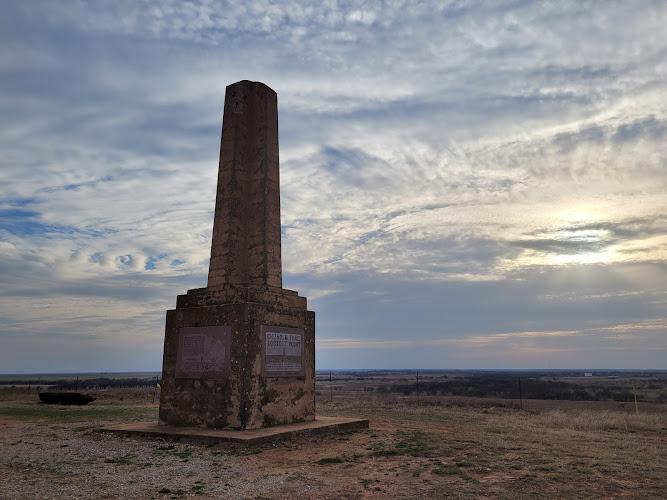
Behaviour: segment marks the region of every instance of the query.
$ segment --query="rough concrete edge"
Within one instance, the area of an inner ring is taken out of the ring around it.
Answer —
[[[302,438],[339,433],[344,431],[369,429],[370,423],[369,419],[349,419],[348,421],[328,423],[315,427],[294,428],[283,430],[276,426],[275,433],[256,436],[230,436],[227,431],[224,435],[217,435],[213,432],[209,432],[200,434],[194,433],[170,432],[169,429],[160,430],[159,428],[149,429],[123,429],[123,425],[103,427],[95,430],[93,432],[115,434],[129,436],[156,438],[194,442],[207,442],[230,443],[247,447],[257,445]]]

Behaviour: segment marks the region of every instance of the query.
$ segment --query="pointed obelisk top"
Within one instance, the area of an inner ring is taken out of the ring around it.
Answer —
[[[263,83],[244,80],[227,86],[226,92],[221,140],[218,181],[208,282],[208,288],[220,288],[225,285],[262,286],[282,287],[280,203],[277,94]]]

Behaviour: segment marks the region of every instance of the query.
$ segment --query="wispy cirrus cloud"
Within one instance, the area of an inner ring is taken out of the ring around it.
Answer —
[[[320,338],[318,341],[318,349],[323,350],[346,349],[358,349],[362,348],[383,349],[397,349],[407,347],[414,342],[406,340],[386,340],[369,338],[365,339],[355,338]]]

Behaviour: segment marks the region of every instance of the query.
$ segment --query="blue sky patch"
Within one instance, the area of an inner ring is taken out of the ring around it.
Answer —
[[[144,269],[147,270],[152,270],[156,269],[156,264],[167,256],[167,254],[160,254],[160,255],[156,257],[152,256],[148,257],[145,264]]]

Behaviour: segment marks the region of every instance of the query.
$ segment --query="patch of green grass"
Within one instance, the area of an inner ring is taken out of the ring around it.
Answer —
[[[115,458],[113,461],[114,464],[121,465],[133,465],[136,463],[132,460],[137,456],[133,454],[128,454],[120,457]]]
[[[458,468],[457,467],[450,464],[446,464],[434,469],[431,471],[433,474],[442,475],[458,475],[460,472]]]
[[[484,431],[490,433],[503,435],[504,434],[508,434],[508,431],[504,429],[492,428],[484,428]]]
[[[391,449],[379,448],[374,450],[372,454],[375,456],[394,456],[399,454],[398,450],[394,448],[395,449]]]
[[[431,471],[433,474],[442,475],[457,475],[463,479],[473,483],[478,483],[479,481],[471,476],[470,476],[460,469],[462,468],[456,464],[446,464],[440,463],[439,466]]]
[[[111,407],[67,406],[37,404],[33,405],[12,406],[0,408],[0,415],[24,422],[28,422],[52,424],[82,422],[100,420],[134,420],[152,417],[157,418],[156,408],[136,407]]]
[[[556,466],[551,464],[545,464],[547,465],[543,465],[536,467],[536,470],[540,471],[549,472],[556,470]]]
[[[206,483],[204,483],[200,481],[195,481],[195,483],[191,488],[191,492],[192,492],[197,495],[199,495],[203,494],[203,491]]]
[[[178,450],[174,452],[174,455],[181,459],[183,461],[187,461],[190,457],[195,449],[187,447],[182,450]]]
[[[335,463],[343,463],[343,459],[339,457],[327,457],[325,458],[319,459],[316,463],[319,465],[323,465]]]
[[[434,434],[411,429],[410,431],[397,431],[396,434],[398,440],[395,445],[395,448],[410,456],[417,457],[429,457],[438,455],[439,447],[441,439]]]
[[[373,456],[383,456],[406,455],[416,457],[432,457],[440,454],[440,445],[441,439],[434,434],[416,430],[408,431],[397,431],[395,435],[396,440],[391,448],[387,448],[384,442],[377,443],[373,449]]]
[[[154,453],[159,456],[172,455],[179,458],[184,462],[188,461],[191,456],[194,452],[195,448],[187,446],[181,449],[171,443],[170,445],[161,445],[156,447]]]
[[[163,487],[158,490],[158,494],[167,495],[171,495],[170,498],[173,499],[178,499],[184,497],[186,493],[186,491],[182,489],[172,490],[171,489],[166,487]],[[199,493],[193,492],[196,494],[201,494]]]

